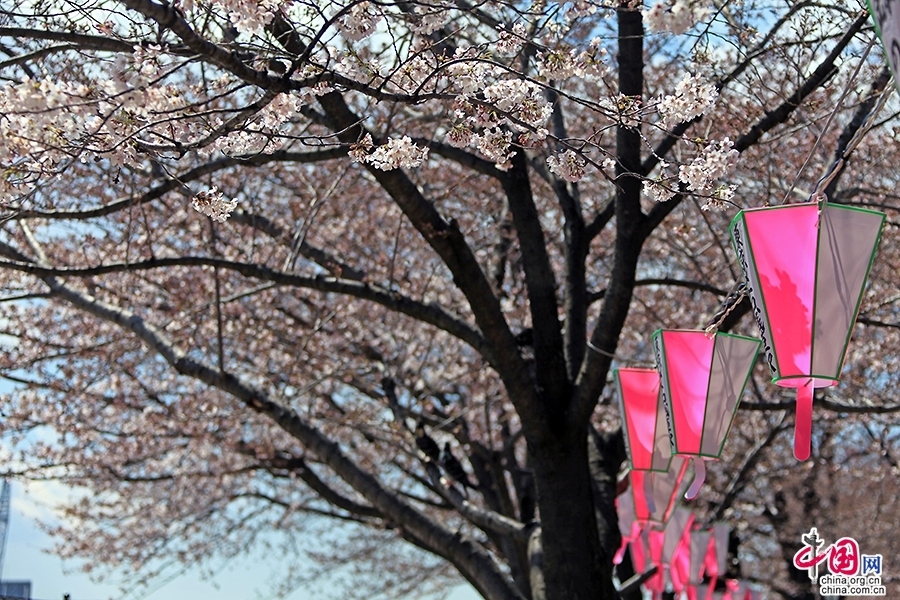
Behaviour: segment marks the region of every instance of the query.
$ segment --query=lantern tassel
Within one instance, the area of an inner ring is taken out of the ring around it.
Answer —
[[[804,385],[797,388],[797,394],[795,418],[794,455],[797,460],[804,461],[809,458],[811,451],[811,441],[813,396],[814,390],[812,378]]]
[[[694,479],[689,489],[685,494],[685,499],[692,500],[697,496],[701,487],[705,481],[706,474],[705,461],[701,456],[694,456],[693,461],[695,474]]]

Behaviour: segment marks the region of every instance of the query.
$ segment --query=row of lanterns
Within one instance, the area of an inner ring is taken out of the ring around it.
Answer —
[[[684,497],[694,499],[705,478],[705,460],[718,460],[761,347],[777,386],[796,389],[794,456],[801,461],[810,456],[813,390],[837,385],[885,216],[878,212],[823,202],[788,205],[741,211],[732,222],[731,233],[761,339],[716,332],[660,329],[652,337],[657,368],[619,368],[615,374],[629,459],[632,497],[620,496],[620,524],[626,523],[622,544],[630,543],[635,563],[651,562],[662,567],[658,582],[648,584],[649,589],[663,585],[663,570],[677,592],[685,591],[690,599],[715,597],[712,590],[698,597],[698,578],[704,573],[714,580],[725,568],[717,569],[692,556],[691,547],[705,557],[714,547],[723,560],[725,549],[714,543],[714,534],[691,531],[692,518],[686,509],[673,509],[682,487],[689,458],[693,461],[695,477]],[[726,592],[728,598],[743,600],[753,597],[753,591],[734,588]]]

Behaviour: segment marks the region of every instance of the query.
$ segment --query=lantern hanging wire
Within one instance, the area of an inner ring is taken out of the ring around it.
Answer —
[[[846,97],[852,88],[867,57],[878,38],[877,33],[871,39],[865,49],[853,73],[847,83],[821,131],[804,163],[801,167],[793,183],[788,189],[781,204],[785,204],[790,196],[794,191],[802,175],[821,143],[823,137],[829,128],[833,120],[837,113],[841,108]],[[848,145],[848,149],[844,154],[845,157],[852,149]],[[833,165],[832,169],[837,170]],[[840,157],[837,162],[842,160]],[[859,140],[855,142],[858,144]]]

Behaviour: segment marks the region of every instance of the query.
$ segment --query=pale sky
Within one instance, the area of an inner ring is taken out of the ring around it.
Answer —
[[[31,580],[33,600],[61,600],[65,592],[74,600],[276,600],[271,591],[270,580],[273,565],[270,558],[263,564],[261,557],[249,558],[245,562],[233,561],[211,581],[204,580],[196,568],[169,580],[160,580],[153,583],[145,594],[123,594],[117,586],[92,582],[89,577],[76,571],[77,564],[64,564],[60,559],[41,551],[53,547],[53,540],[35,525],[34,517],[49,514],[41,500],[26,492],[22,484],[14,482],[12,490],[12,512],[9,526],[6,553],[2,575],[4,580]],[[481,597],[467,584],[453,590],[447,600],[476,600]],[[316,593],[311,588],[297,590],[284,600],[316,600]],[[290,568],[286,561],[284,568]]]

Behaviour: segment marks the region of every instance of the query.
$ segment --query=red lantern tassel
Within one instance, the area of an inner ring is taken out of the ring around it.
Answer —
[[[811,378],[805,385],[797,388],[797,394],[795,418],[794,455],[797,460],[804,461],[809,458],[811,451],[811,440],[813,397],[814,391],[813,382]]]

